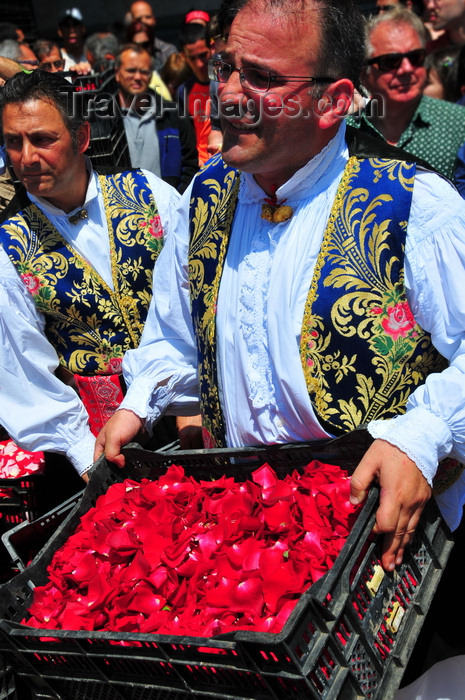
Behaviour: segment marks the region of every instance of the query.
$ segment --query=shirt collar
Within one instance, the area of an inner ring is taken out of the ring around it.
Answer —
[[[432,123],[432,118],[429,112],[428,103],[428,98],[423,95],[412,118],[411,122],[417,126],[423,125],[428,126]]]
[[[332,179],[336,168],[343,169],[348,158],[348,149],[345,139],[346,125],[343,119],[337,133],[320,152],[311,159],[286,182],[278,188],[276,193],[278,200],[289,199],[301,199],[308,195],[309,188],[314,187],[317,183],[323,186],[328,178]],[[241,173],[240,198],[243,203],[262,200],[266,195],[262,188],[256,182],[252,174],[248,173]]]
[[[70,216],[84,208],[88,208],[91,202],[97,198],[99,194],[98,181],[98,176],[93,170],[90,159],[86,156],[86,168],[89,174],[89,179],[84,203],[76,208],[72,211],[67,213],[51,204],[46,198],[41,197],[37,197],[29,193],[27,193],[29,199],[41,209],[45,213],[55,216],[61,216],[68,219]]]

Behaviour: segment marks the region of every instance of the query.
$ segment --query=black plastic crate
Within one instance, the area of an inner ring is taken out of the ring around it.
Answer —
[[[11,665],[0,655],[0,700],[19,700],[17,697],[13,672]]]
[[[31,521],[39,515],[46,489],[44,474],[40,473],[35,474],[33,473],[24,477],[0,479],[0,490],[3,494],[0,500],[0,533],[1,533],[24,521]]]
[[[112,484],[125,478],[157,477],[173,462],[202,479],[233,472],[239,481],[264,462],[268,462],[280,476],[317,458],[352,470],[370,442],[363,430],[350,435],[330,442],[257,449],[182,451],[161,454],[146,452],[137,447],[125,447],[126,467],[121,470],[101,459],[94,469],[92,478],[80,502],[57,531],[33,565],[0,589],[0,651],[18,665],[18,673],[31,683],[46,682],[52,697],[92,700],[146,700],[183,697],[280,700],[290,694],[296,699],[353,700],[360,698],[391,700],[397,688],[452,547],[452,538],[433,501],[427,505],[413,542],[407,547],[403,564],[390,575],[381,569],[377,540],[371,535],[378,498],[377,489],[372,489],[347,541],[332,569],[303,594],[280,634],[243,631],[211,638],[103,632],[36,630],[19,624],[31,600],[31,588],[47,581],[46,567],[57,549],[74,531],[81,517]]]
[[[11,567],[17,571],[23,571],[27,566],[47,543],[57,528],[81,499],[82,491],[68,499],[59,506],[40,517],[33,520],[21,522],[13,528],[4,533],[1,538],[4,545],[11,558]]]
[[[129,149],[123,122],[121,118],[106,118],[101,116],[92,109],[89,109],[89,119],[91,127],[91,138],[88,154],[96,171],[104,174],[111,173],[131,168],[131,163]]]

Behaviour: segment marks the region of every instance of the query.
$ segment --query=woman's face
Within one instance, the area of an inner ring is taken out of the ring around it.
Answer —
[[[428,70],[426,85],[424,89],[424,94],[430,97],[438,99],[444,99],[445,90],[443,85],[439,78],[437,71],[433,68]]]

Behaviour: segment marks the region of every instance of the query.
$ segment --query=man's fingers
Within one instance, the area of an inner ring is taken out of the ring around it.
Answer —
[[[384,568],[391,571],[402,562],[405,549],[412,538],[419,521],[424,505],[416,504],[408,509],[399,507],[393,510],[391,503],[386,504],[382,491],[380,504],[376,516],[376,523],[373,530],[375,534],[384,534],[382,552],[382,562]]]
[[[371,485],[376,478],[377,474],[376,466],[374,466],[367,460],[363,458],[351,477],[350,492],[350,500],[353,505],[357,505],[363,502]]]
[[[372,483],[377,482],[381,487],[379,507],[376,514],[376,524],[373,531],[377,534],[384,534],[382,562],[385,569],[392,570],[402,562],[404,550],[411,538],[420,518],[421,513],[431,494],[431,489],[425,478],[412,460],[398,448],[383,440],[375,440],[360,462],[351,479],[351,502],[355,504],[362,501]]]
[[[101,436],[102,436],[103,431],[101,431],[96,439],[96,440],[94,448],[94,453],[93,458],[95,463],[104,452],[104,442]]]

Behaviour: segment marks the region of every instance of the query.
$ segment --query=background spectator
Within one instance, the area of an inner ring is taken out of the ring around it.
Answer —
[[[60,49],[57,43],[49,40],[40,39],[34,42],[33,49],[39,61],[39,68],[49,72],[60,72],[64,70],[64,65],[65,63]]]
[[[457,102],[460,98],[461,94],[458,84],[457,73],[458,56],[460,51],[459,47],[450,47],[436,51],[427,55],[425,61],[425,67],[427,71],[427,79],[424,94],[428,96],[453,102]]]
[[[180,117],[175,104],[167,103],[155,92],[149,88],[153,59],[148,50],[139,45],[129,44],[122,47],[115,61],[116,96],[120,109],[114,109],[110,114],[106,111],[105,119],[99,119],[98,114],[91,121],[92,137],[101,137],[110,132],[120,129],[124,130],[129,150],[130,162],[128,166],[148,170],[175,187],[178,191],[183,192],[187,187],[197,171],[197,156],[194,131],[188,117]]]
[[[426,83],[425,50],[427,35],[421,19],[410,10],[400,9],[371,18],[367,26],[367,45],[368,57],[362,79],[372,98],[359,118],[349,117],[348,121],[373,136],[383,139],[424,160],[448,178],[453,178],[458,150],[465,141],[465,113],[461,106],[424,96],[423,91]]]
[[[77,8],[73,7],[65,10],[61,13],[58,25],[58,36],[63,40],[62,54],[65,61],[65,71],[74,70],[79,66],[81,71],[90,72],[90,66],[86,59],[84,51],[84,45],[86,30],[81,11]]]
[[[130,11],[131,21],[139,20],[143,22],[154,30],[156,25],[156,18],[149,3],[142,0],[138,0],[130,5]],[[153,43],[154,47],[153,57],[154,59],[154,69],[158,71],[162,68],[170,54],[176,52],[177,48],[172,44],[159,39],[155,34]]]
[[[199,24],[185,24],[181,31],[179,39],[180,48],[193,73],[193,77],[189,79],[179,87],[178,94],[180,104],[183,110],[189,114],[194,124],[199,161],[199,165],[203,165],[209,157],[208,148],[208,140],[211,129],[210,116],[210,81],[208,75],[208,63],[213,53],[211,46],[207,27]]]
[[[207,26],[210,20],[210,16],[208,12],[201,10],[190,10],[186,15],[184,21],[185,24],[193,23],[197,23],[202,25]]]
[[[152,74],[150,82],[150,88],[154,90],[167,100],[171,100],[171,95],[167,87],[161,77],[159,73],[155,68],[154,47],[155,36],[153,27],[139,20],[131,23],[127,29],[127,43],[137,44],[146,50],[152,56]]]
[[[443,30],[442,34],[428,44],[428,50],[433,51],[453,45],[461,45],[465,43],[465,0],[425,0],[425,5],[433,30]]]
[[[10,39],[6,39],[0,43],[0,56],[12,59],[28,70],[34,70],[38,68],[39,62],[31,48],[26,44],[21,44],[17,41]]]
[[[100,72],[106,69],[114,61],[120,46],[117,36],[110,32],[96,32],[86,38],[84,46],[84,52],[87,60],[90,64],[93,72]]]
[[[160,72],[160,76],[167,87],[170,93],[172,100],[175,100],[178,89],[181,84],[185,82],[193,76],[192,71],[183,53],[177,52],[170,55]]]

